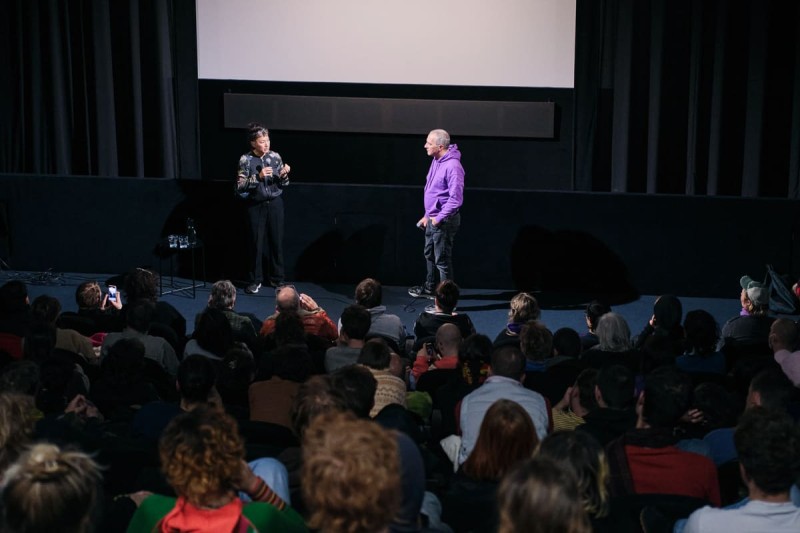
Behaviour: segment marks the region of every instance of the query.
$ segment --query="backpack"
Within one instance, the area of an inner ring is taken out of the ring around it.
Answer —
[[[779,314],[793,315],[800,313],[800,302],[788,282],[775,271],[772,265],[767,265],[767,274],[765,283],[768,287],[769,295],[769,309],[772,313]]]

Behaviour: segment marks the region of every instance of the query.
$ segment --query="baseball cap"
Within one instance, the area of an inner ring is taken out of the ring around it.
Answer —
[[[769,302],[769,293],[768,289],[764,284],[764,283],[753,280],[750,276],[743,276],[740,280],[740,285],[746,292],[748,299],[757,305],[763,306],[767,306]]]

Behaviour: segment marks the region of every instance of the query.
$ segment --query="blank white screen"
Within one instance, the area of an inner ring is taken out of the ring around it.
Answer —
[[[268,81],[572,88],[574,84],[575,0],[455,0],[390,2],[383,0],[197,0],[198,78]]]

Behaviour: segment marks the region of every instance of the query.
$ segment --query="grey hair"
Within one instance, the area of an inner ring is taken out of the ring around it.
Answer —
[[[632,347],[630,329],[625,319],[619,314],[612,312],[608,312],[600,317],[596,330],[596,334],[599,340],[599,348],[604,351],[613,352],[622,352],[630,350]]]
[[[446,130],[440,129],[435,129],[430,132],[430,135],[433,135],[435,140],[438,145],[442,145],[444,148],[448,148],[450,144],[450,138],[449,134]]]
[[[236,297],[236,289],[230,280],[221,280],[214,283],[211,289],[208,301],[208,306],[212,308],[221,309],[231,309],[235,303]]]

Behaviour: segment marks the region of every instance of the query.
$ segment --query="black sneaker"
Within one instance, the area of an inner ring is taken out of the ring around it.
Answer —
[[[423,298],[434,299],[434,295],[433,292],[423,286],[413,286],[408,289],[408,294],[415,298]]]
[[[254,294],[258,293],[261,287],[261,283],[252,283],[245,288],[245,292],[248,294]]]

